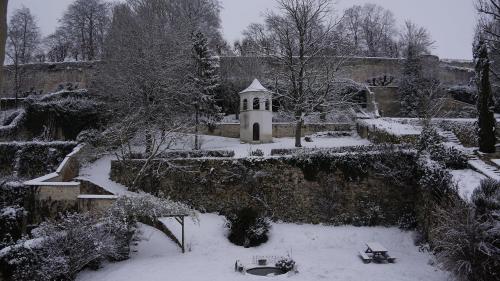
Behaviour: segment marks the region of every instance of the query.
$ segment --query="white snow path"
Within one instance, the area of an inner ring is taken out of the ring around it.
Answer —
[[[112,155],[106,155],[94,162],[88,164],[81,168],[79,175],[77,179],[87,180],[95,184],[116,195],[122,195],[131,194],[131,192],[127,191],[127,187],[123,185],[113,181],[110,179],[111,163],[112,160],[116,159],[116,157]]]
[[[255,248],[246,249],[231,244],[225,236],[224,221],[223,217],[212,214],[201,214],[199,225],[187,219],[186,233],[188,253],[182,254],[179,248],[160,231],[144,225],[139,226],[145,239],[139,243],[129,260],[117,263],[109,263],[97,271],[86,270],[78,275],[77,281],[120,281],[124,280],[137,281],[147,280],[152,281],[174,280],[179,281],[222,281],[245,280],[269,280],[256,276],[234,273],[234,263],[238,258],[246,266],[251,267],[252,257],[256,255],[286,255],[291,252],[298,264],[299,274],[292,276],[285,275],[274,277],[273,280],[305,280],[309,281],[324,280],[355,281],[363,280],[378,281],[396,280],[401,281],[446,281],[449,274],[430,265],[431,254],[419,252],[413,241],[413,232],[404,232],[396,228],[372,227],[357,227],[347,226],[337,227],[317,225],[303,225],[279,223],[273,224],[270,233],[270,240],[265,244]],[[358,251],[365,249],[365,242],[377,241],[386,247],[391,255],[398,258],[396,264],[363,264],[358,255]]]

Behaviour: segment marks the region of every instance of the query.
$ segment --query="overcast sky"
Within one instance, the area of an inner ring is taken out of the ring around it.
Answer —
[[[337,0],[337,7],[341,11],[355,4],[372,3],[378,4],[393,11],[398,21],[398,25],[402,26],[406,18],[418,24],[427,28],[436,42],[433,53],[442,58],[465,59],[472,59],[472,44],[476,14],[474,10],[473,0]],[[241,37],[241,33],[251,22],[261,22],[263,12],[270,9],[275,9],[274,1],[270,0],[220,0],[223,7],[221,14],[224,35],[230,44]],[[52,33],[57,25],[57,21],[67,7],[74,0],[9,0],[9,15],[16,9],[23,5],[31,9],[32,13],[37,17],[39,25],[44,35]]]

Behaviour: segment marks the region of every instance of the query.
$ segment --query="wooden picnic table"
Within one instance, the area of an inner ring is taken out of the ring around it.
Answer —
[[[377,254],[387,253],[388,251],[386,248],[379,243],[377,242],[370,242],[365,244],[368,248],[367,247],[366,253],[370,253]]]
[[[395,261],[395,258],[389,256],[388,251],[384,246],[377,242],[368,242],[370,243],[366,243],[367,249],[365,253],[373,255],[370,258],[376,261],[387,261],[391,262],[391,263]]]

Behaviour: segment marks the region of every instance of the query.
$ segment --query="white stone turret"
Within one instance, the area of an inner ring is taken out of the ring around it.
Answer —
[[[272,93],[264,87],[262,85],[256,78],[251,85],[246,89],[239,93],[240,97],[240,139],[242,142],[255,143],[267,143],[272,142]]]

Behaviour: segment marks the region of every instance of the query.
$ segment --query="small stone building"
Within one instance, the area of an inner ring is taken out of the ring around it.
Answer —
[[[272,93],[264,87],[262,85],[256,78],[251,85],[246,89],[239,93],[240,97],[240,139],[242,142],[253,143],[267,143],[272,142]]]

